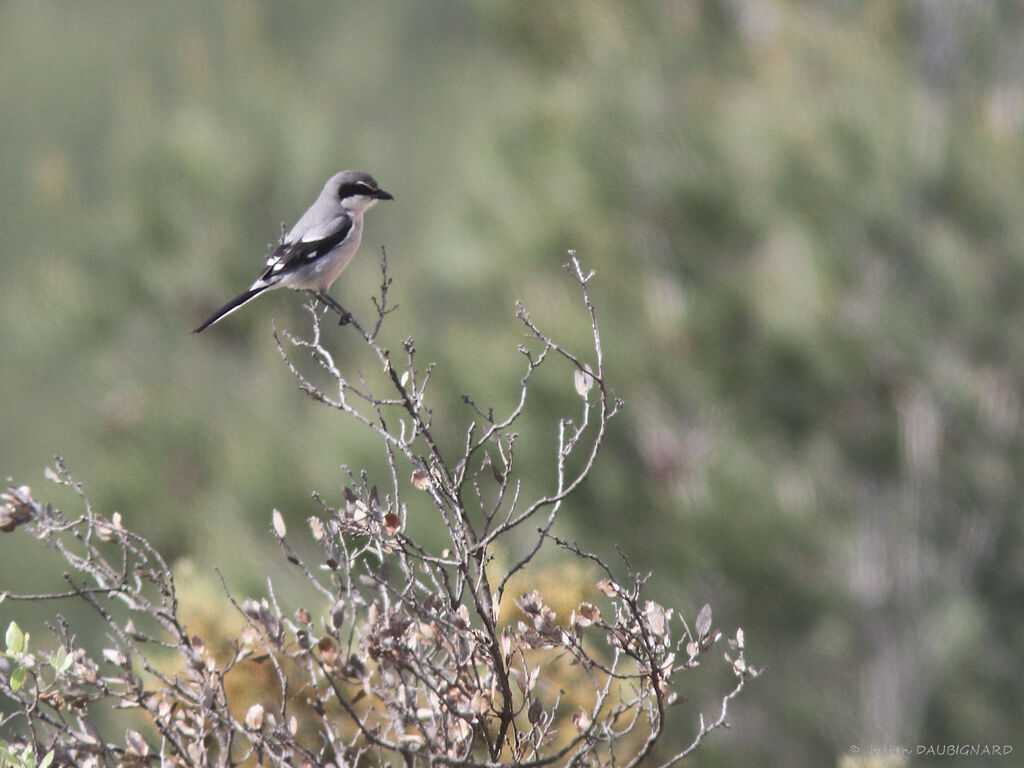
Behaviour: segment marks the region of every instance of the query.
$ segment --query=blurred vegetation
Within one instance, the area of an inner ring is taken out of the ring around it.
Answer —
[[[735,707],[735,728],[708,741],[701,765],[834,765],[853,744],[1007,743],[1023,731],[1021,432],[1024,339],[1024,12],[1017,3],[716,0],[395,3],[172,4],[21,2],[0,4],[0,211],[4,288],[0,309],[0,471],[44,497],[42,469],[59,452],[100,509],[117,511],[167,553],[257,590],[266,575],[266,522],[272,506],[298,521],[311,512],[310,489],[336,497],[344,480],[337,468],[371,463],[356,437],[297,392],[273,345],[269,330],[306,323],[301,297],[279,291],[196,338],[188,330],[252,279],[282,223],[291,224],[336,169],[369,170],[397,199],[368,213],[362,253],[332,292],[358,314],[379,282],[378,247],[387,246],[400,312],[390,317],[394,334],[414,333],[421,359],[437,359],[437,413],[462,415],[461,392],[498,405],[515,395],[519,366],[513,300],[521,297],[540,323],[585,335],[559,271],[570,247],[599,275],[592,285],[603,323],[608,375],[627,404],[574,517],[581,541],[619,543],[675,604],[712,602],[723,625],[742,625],[768,673]],[[0,538],[0,589],[50,583],[45,566]],[[553,380],[534,405],[539,425],[572,388]],[[336,360],[370,369],[345,333],[338,333]],[[523,435],[547,446],[552,434]]]

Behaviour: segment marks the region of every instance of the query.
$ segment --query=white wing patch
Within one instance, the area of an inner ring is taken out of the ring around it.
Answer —
[[[303,233],[299,241],[305,243],[314,242],[325,239],[334,235],[342,229],[347,227],[350,224],[348,216],[340,216],[329,220],[319,225],[311,227]]]

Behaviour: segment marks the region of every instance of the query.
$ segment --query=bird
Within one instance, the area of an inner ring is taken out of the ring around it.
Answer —
[[[337,173],[330,177],[317,198],[268,256],[264,270],[249,288],[224,305],[194,329],[193,333],[199,333],[266,291],[284,287],[310,291],[319,299],[339,311],[344,321],[348,314],[326,292],[352,259],[360,244],[363,226],[363,214],[379,200],[394,200],[393,196],[379,187],[375,179],[366,172],[349,170]]]

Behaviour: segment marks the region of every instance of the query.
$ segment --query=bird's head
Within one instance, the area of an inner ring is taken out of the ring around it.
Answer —
[[[381,189],[375,179],[369,174],[358,171],[344,171],[334,175],[329,179],[320,195],[336,201],[345,209],[355,212],[365,211],[379,200],[393,200],[393,195]]]

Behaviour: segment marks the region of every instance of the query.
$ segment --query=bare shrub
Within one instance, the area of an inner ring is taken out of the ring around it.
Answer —
[[[387,476],[374,482],[366,471],[350,472],[340,507],[315,495],[322,509],[307,520],[318,556],[304,559],[275,509],[270,526],[305,590],[309,607],[280,605],[271,583],[261,598],[238,599],[224,586],[225,599],[245,622],[221,653],[183,624],[172,569],[145,538],[98,512],[58,458],[50,479],[77,490],[84,511],[73,518],[34,498],[28,488],[10,488],[3,500],[0,528],[25,532],[60,553],[69,567],[64,592],[5,596],[11,600],[84,599],[103,620],[109,642],[98,656],[87,654],[63,619],[49,627],[58,644],[55,653],[35,654],[18,625],[8,627],[0,691],[17,706],[1,723],[12,734],[0,747],[3,764],[226,766],[244,764],[291,766],[407,765],[494,766],[638,766],[665,734],[680,678],[721,640],[708,605],[689,624],[680,613],[643,597],[648,574],[636,573],[623,554],[618,566],[552,533],[561,506],[593,470],[609,421],[621,407],[605,381],[600,334],[584,271],[573,254],[566,268],[577,285],[593,332],[589,363],[552,339],[520,304],[516,313],[527,332],[518,402],[502,417],[464,397],[472,415],[456,458],[444,454],[432,433],[432,412],[426,403],[431,367],[419,368],[412,338],[394,355],[379,339],[390,308],[385,256],[374,324],[366,328],[337,308],[384,368],[384,387],[344,374],[322,342],[326,329],[313,303],[310,338],[274,333],[284,360],[308,396],[362,423],[385,453]],[[580,413],[557,421],[553,488],[530,498],[518,468],[516,427],[537,369],[559,358],[572,374]],[[589,598],[559,617],[539,590],[522,591],[509,605],[501,599],[547,546],[595,574]],[[689,744],[660,759],[667,767],[694,751],[710,731],[726,725],[729,703],[758,672],[745,662],[743,632],[737,629],[724,656],[735,677],[708,718],[698,718]],[[89,711],[95,702],[138,710],[147,725],[117,738],[101,734]],[[406,533],[410,506],[433,510],[445,533],[445,545],[435,552]],[[255,665],[266,671],[262,685],[230,685]],[[306,353],[316,363],[308,375],[295,360]],[[501,548],[509,564],[499,568],[495,555]]]

